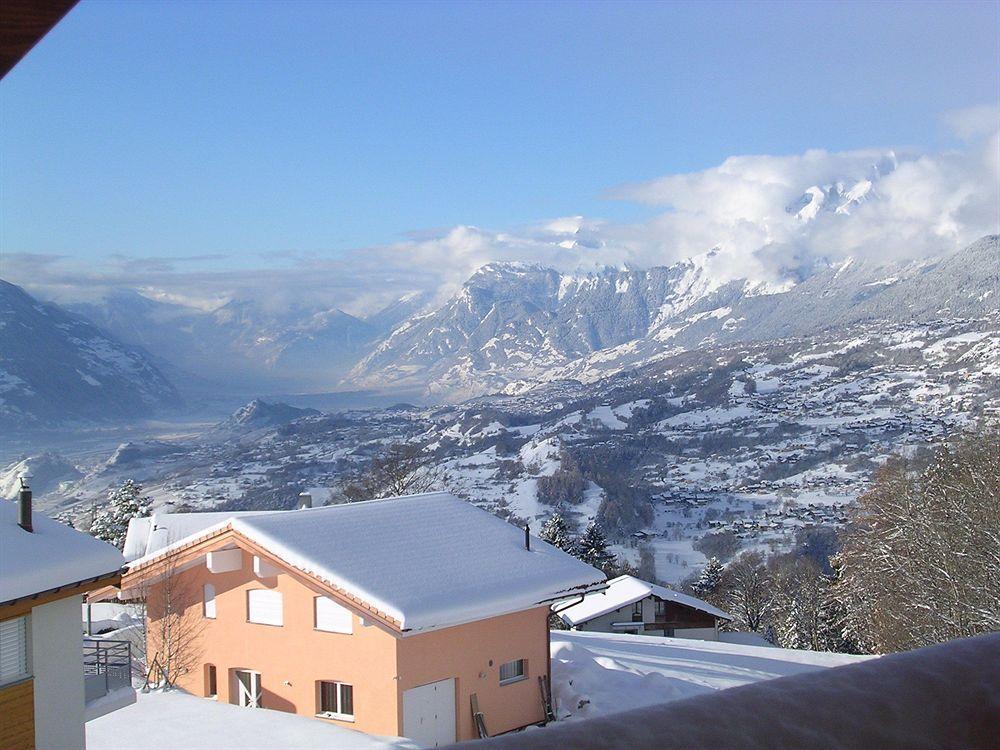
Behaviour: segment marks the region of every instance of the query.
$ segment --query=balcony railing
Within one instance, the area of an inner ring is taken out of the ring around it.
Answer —
[[[85,701],[89,703],[118,689],[131,686],[132,659],[131,642],[120,640],[92,639],[84,638],[83,645],[85,688]]]

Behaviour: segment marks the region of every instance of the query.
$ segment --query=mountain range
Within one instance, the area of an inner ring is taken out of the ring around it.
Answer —
[[[518,393],[547,381],[569,378],[588,382],[686,351],[731,343],[771,341],[838,330],[873,321],[903,324],[950,318],[975,318],[1000,315],[1000,238],[988,235],[959,252],[914,262],[880,263],[861,258],[794,269],[778,282],[739,278],[718,271],[727,257],[717,249],[672,265],[645,269],[606,268],[586,273],[565,273],[537,264],[498,262],[482,266],[443,305],[429,305],[431,294],[411,294],[363,320],[335,308],[296,306],[276,313],[251,300],[233,300],[210,312],[154,300],[129,290],[117,290],[98,302],[61,307],[37,301],[11,283],[0,286],[0,341],[3,345],[3,418],[30,420],[125,418],[172,408],[195,381],[200,389],[245,393],[363,389],[384,392],[423,392],[429,400],[456,401],[493,392]],[[837,212],[864,198],[864,190],[855,185],[829,187],[812,197]]]

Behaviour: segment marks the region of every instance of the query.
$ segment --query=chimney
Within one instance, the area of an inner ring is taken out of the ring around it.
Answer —
[[[301,492],[298,497],[298,509],[312,508],[312,497],[310,493],[306,492]]]
[[[524,528],[524,532],[525,536],[524,535],[525,546],[526,550],[530,551],[530,525],[526,524]]]
[[[32,493],[27,480],[31,479],[31,474],[25,474],[20,477],[21,486],[18,499],[18,525],[26,531],[33,532],[32,519]]]

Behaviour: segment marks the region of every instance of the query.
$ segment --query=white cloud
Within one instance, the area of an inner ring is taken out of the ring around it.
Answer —
[[[281,267],[223,272],[194,270],[189,259],[111,259],[99,268],[69,258],[8,254],[4,266],[5,277],[42,293],[64,299],[90,296],[114,286],[140,287],[147,296],[209,308],[230,297],[251,297],[276,308],[298,304],[334,306],[359,314],[373,311],[414,289],[435,291],[439,300],[458,288],[478,267],[495,260],[520,260],[572,271],[600,264],[646,266],[670,263],[720,247],[713,266],[721,276],[775,282],[819,260],[834,262],[849,256],[893,261],[957,250],[985,234],[1000,232],[1000,145],[996,107],[980,107],[949,114],[945,119],[967,143],[963,150],[925,154],[878,148],[837,153],[814,149],[803,154],[734,156],[712,168],[619,187],[608,193],[609,198],[638,202],[663,210],[650,220],[635,224],[614,224],[580,216],[560,217],[502,232],[461,225],[432,235],[416,234],[398,243],[357,249],[337,258],[281,256]],[[807,190],[824,199],[822,209],[795,215]],[[866,193],[866,179],[873,184],[860,201],[849,202],[849,192]]]

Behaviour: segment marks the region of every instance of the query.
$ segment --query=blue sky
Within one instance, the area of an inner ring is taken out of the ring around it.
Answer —
[[[104,2],[85,0],[0,83],[0,250],[98,260],[112,255],[171,259],[217,269],[279,265],[301,253],[325,257],[461,224],[500,229],[576,214],[619,222],[640,221],[652,208],[607,197],[620,184],[710,168],[735,154],[799,154],[813,147],[833,151],[890,146],[942,152],[958,144],[940,118],[946,111],[997,103],[1000,78],[998,3],[542,3]]]

